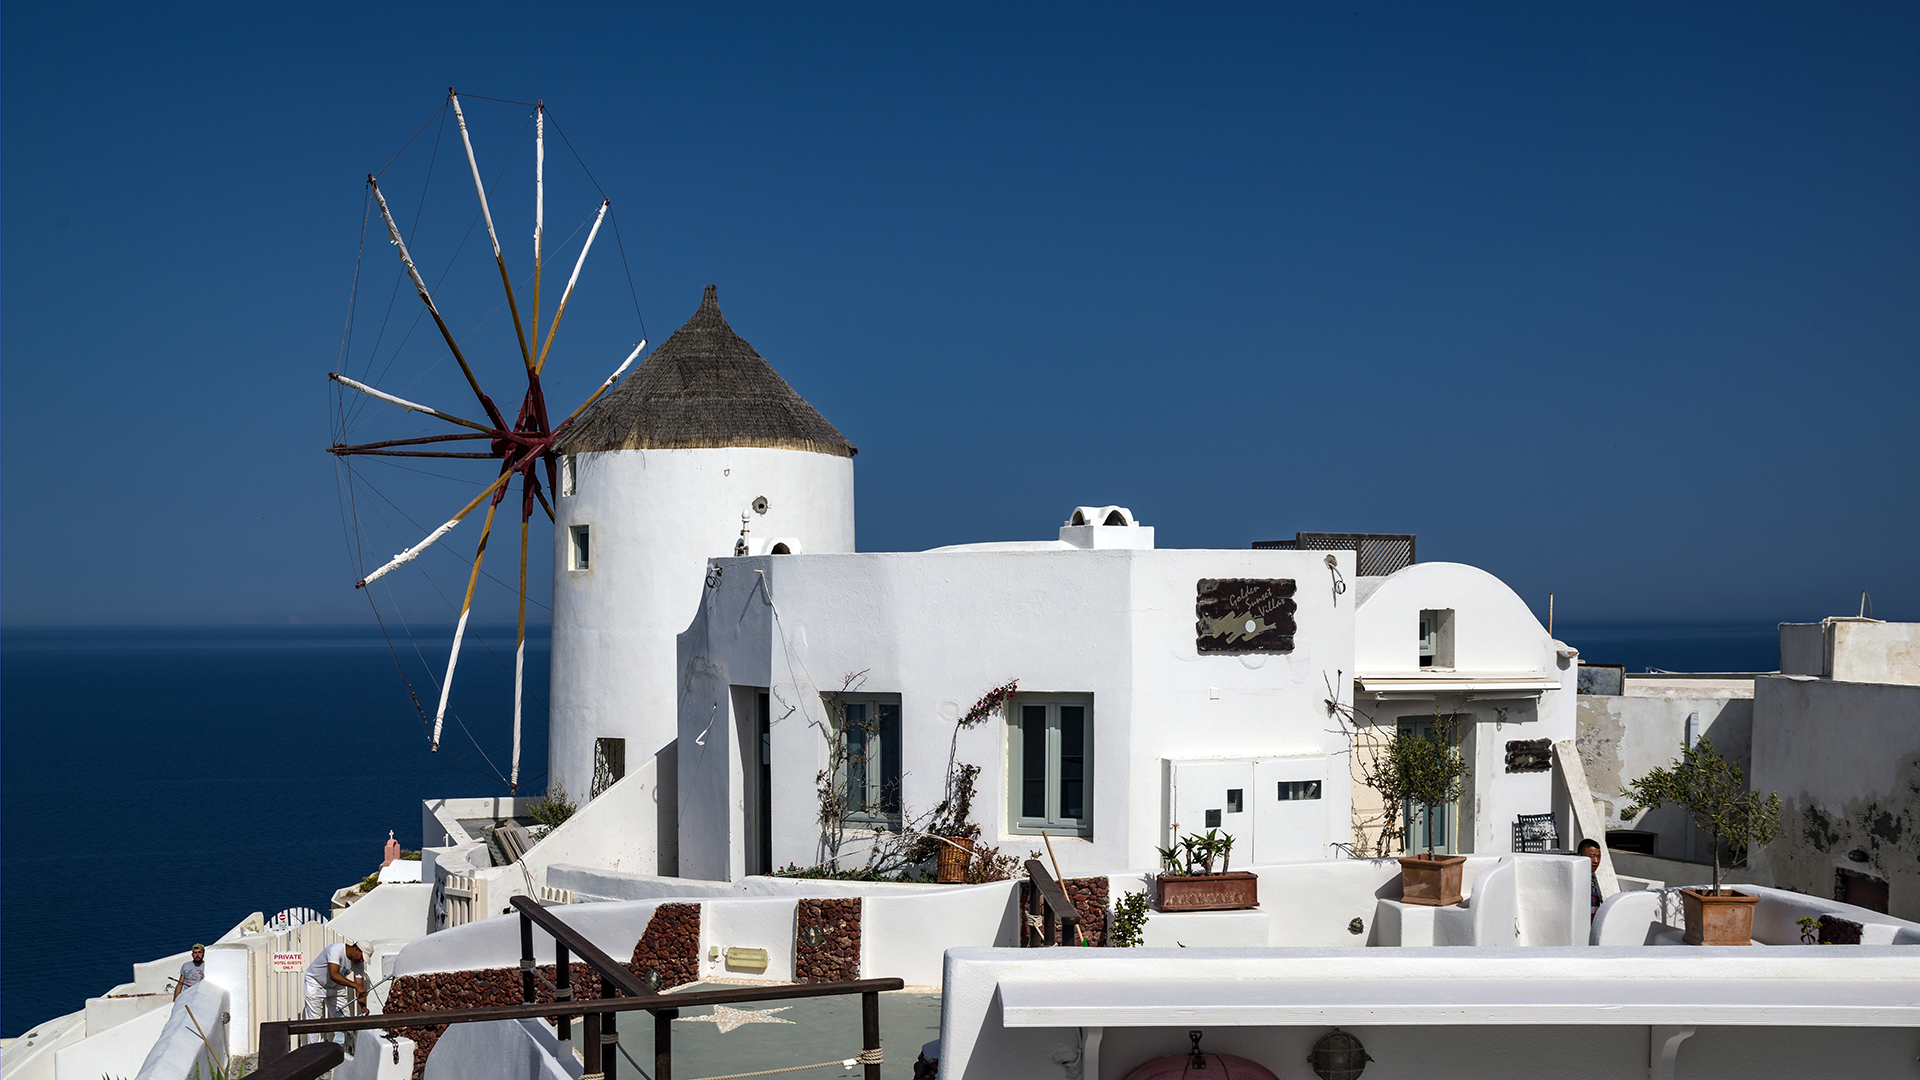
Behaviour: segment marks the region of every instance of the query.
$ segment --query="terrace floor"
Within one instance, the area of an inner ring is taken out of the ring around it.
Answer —
[[[702,1078],[852,1059],[862,1049],[861,1001],[858,995],[691,1008],[673,1023],[673,1076]],[[881,994],[881,1040],[885,1051],[884,1080],[911,1080],[914,1062],[924,1044],[939,1037],[942,997],[936,992],[905,990]],[[623,1077],[649,1077],[653,1074],[651,1016],[630,1014],[622,1019],[620,1044],[643,1069],[639,1072],[623,1057],[618,1067]],[[862,1075],[857,1068],[835,1066],[794,1074],[799,1080]],[[737,983],[702,982],[680,989],[716,989]],[[573,1028],[577,1054],[583,1027],[577,1024]]]

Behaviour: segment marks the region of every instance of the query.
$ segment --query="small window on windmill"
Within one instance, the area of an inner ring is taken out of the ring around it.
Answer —
[[[590,525],[575,525],[570,527],[569,568],[574,571],[587,571],[590,567]]]
[[[560,494],[565,497],[571,497],[575,495],[577,490],[577,458],[573,455],[567,455],[561,458],[560,471]]]

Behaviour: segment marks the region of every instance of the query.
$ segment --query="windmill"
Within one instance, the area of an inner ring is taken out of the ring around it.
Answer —
[[[401,266],[472,392],[479,411],[476,419],[414,401],[335,371],[328,376],[340,388],[450,425],[436,434],[358,443],[334,442],[328,450],[338,458],[361,456],[487,460],[498,464],[492,481],[441,525],[354,584],[360,590],[416,559],[484,504],[486,508],[431,726],[430,749],[438,752],[454,679],[489,543],[499,510],[518,481],[520,545],[517,626],[514,664],[512,757],[507,786],[516,792],[519,781],[526,636],[529,523],[537,504],[551,520],[554,512],[545,492],[557,487],[555,441],[560,432],[615,383],[647,345],[644,336],[599,387],[559,423],[552,423],[541,376],[591,248],[609,214],[610,200],[604,196],[541,340],[542,254],[545,224],[545,131],[548,119],[543,103],[531,103],[535,140],[535,201],[530,317],[523,322],[516,290],[500,242],[460,96],[451,87],[441,110],[450,110],[458,128],[485,228],[512,321],[526,387],[511,421],[486,391],[430,290],[374,173],[366,178],[370,203],[376,206]],[[450,449],[440,444],[484,442],[485,450]]]

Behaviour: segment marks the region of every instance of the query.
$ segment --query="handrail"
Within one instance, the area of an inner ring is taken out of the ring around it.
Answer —
[[[1036,889],[1062,924],[1078,924],[1081,919],[1080,913],[1067,896],[1061,886],[1054,880],[1040,861],[1036,859],[1028,859],[1026,869]]]
[[[523,941],[530,950],[530,938],[526,937],[525,921],[531,920],[549,933],[562,946],[598,972],[603,979],[612,983],[621,994],[637,997],[653,997],[657,992],[647,988],[626,966],[616,961],[579,932],[540,905],[534,898],[517,894],[511,899],[512,906],[517,909],[523,920]],[[531,987],[531,972],[524,978]]]
[[[260,1024],[260,1075],[273,1080],[305,1080],[319,1073],[266,1074],[267,1066],[290,1060],[289,1047],[294,1036],[382,1028],[444,1026],[456,1023],[515,1019],[584,1017],[586,1072],[603,1074],[606,1080],[616,1080],[617,1056],[603,1056],[617,1041],[615,1013],[647,1011],[654,1014],[654,1080],[671,1080],[671,1022],[683,1008],[743,1002],[861,994],[862,998],[862,1061],[866,1080],[880,1080],[879,993],[904,989],[904,980],[896,977],[827,983],[731,987],[718,990],[653,993],[631,996],[441,1010],[264,1023]],[[317,1048],[309,1045],[293,1053],[308,1053]]]
[[[330,1033],[338,1031],[437,1025],[488,1020],[549,1018],[586,1013],[630,1012],[688,1008],[747,1001],[778,1000],[900,990],[906,985],[900,977],[826,983],[731,987],[720,990],[672,992],[635,997],[581,999],[569,1003],[543,1002],[404,1013],[388,1013],[321,1019],[305,1019],[280,1022],[286,1029],[289,1035]]]
[[[344,1061],[344,1049],[337,1043],[328,1041],[300,1047],[261,1066],[258,1070],[247,1074],[250,1080],[316,1080]]]

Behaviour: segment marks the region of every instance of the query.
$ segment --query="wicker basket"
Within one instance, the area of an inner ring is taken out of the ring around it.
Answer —
[[[946,837],[940,842],[937,866],[937,882],[944,884],[965,884],[967,879],[967,870],[972,858],[973,840],[956,837]]]

